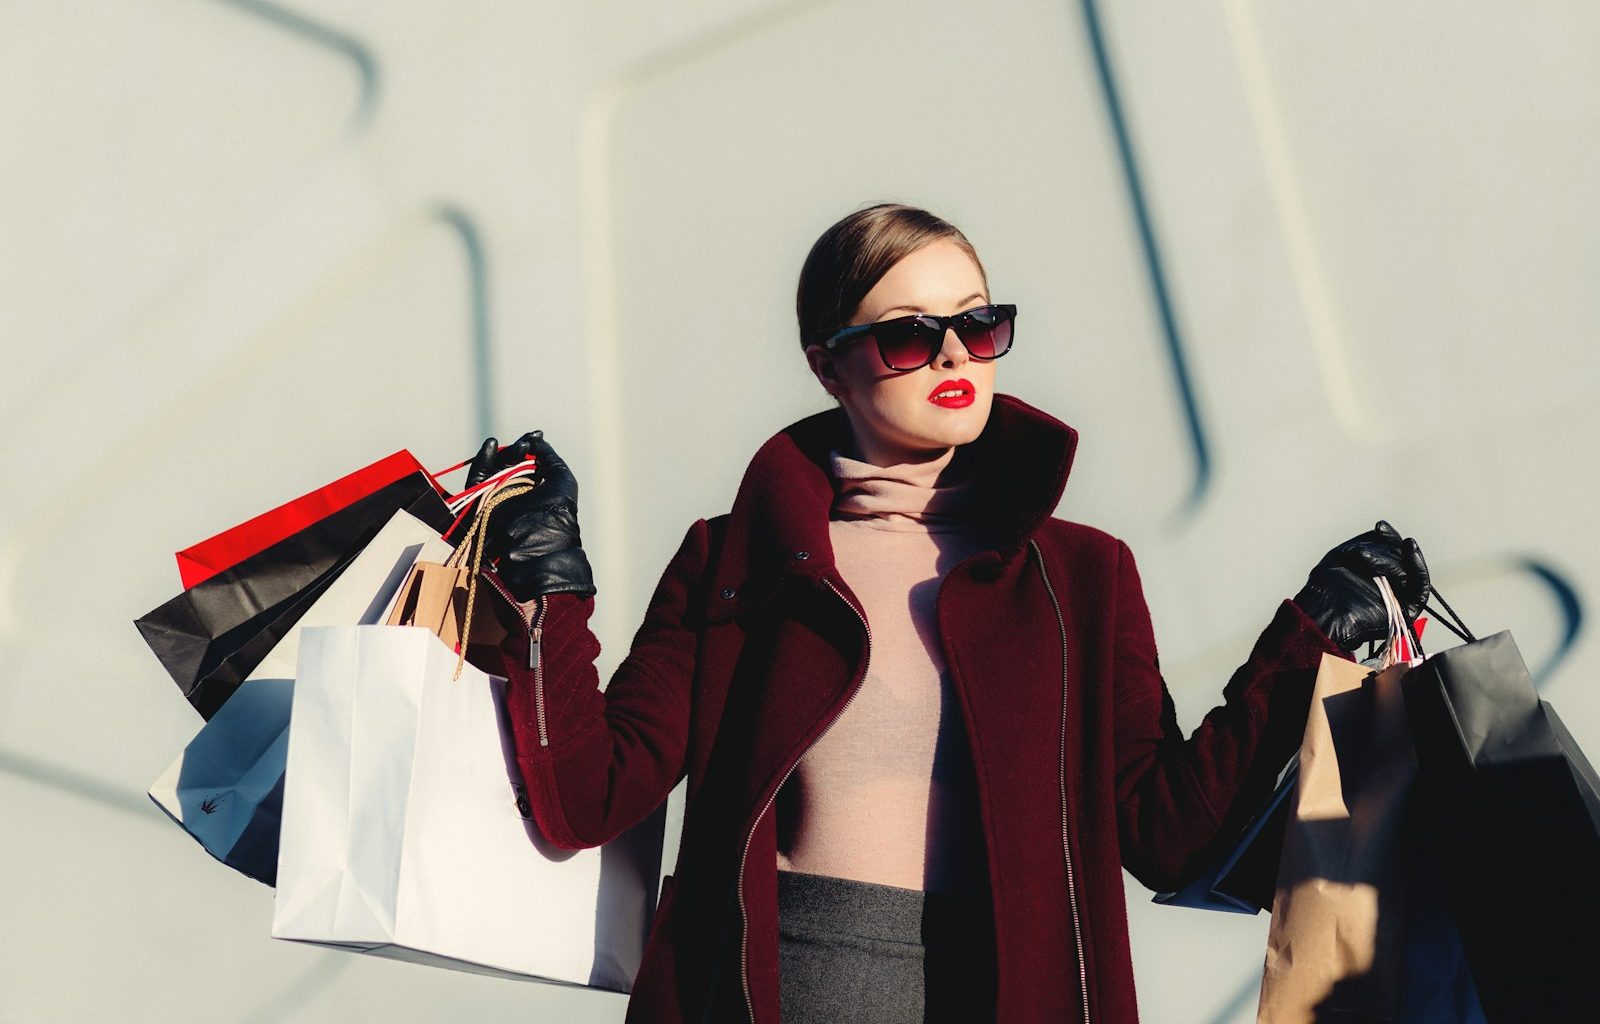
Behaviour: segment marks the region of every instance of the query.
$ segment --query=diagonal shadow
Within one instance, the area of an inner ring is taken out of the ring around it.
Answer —
[[[1211,452],[1186,360],[1184,346],[1166,281],[1166,275],[1131,138],[1112,69],[1096,0],[1082,0],[1081,7],[1094,61],[1138,233],[1153,299],[1156,305],[1175,384],[1184,412],[1194,461],[1194,477],[1187,501],[1178,509],[1174,518],[1180,521],[1195,515],[1211,484]]]
[[[1561,610],[1563,621],[1562,636],[1554,651],[1531,673],[1536,684],[1540,686],[1547,682],[1554,669],[1568,657],[1583,626],[1583,609],[1575,588],[1566,576],[1550,565],[1534,558],[1525,556],[1517,560],[1518,567],[1537,578],[1551,589]]]
[[[443,202],[433,205],[433,215],[454,230],[460,238],[467,261],[471,321],[470,326],[477,421],[474,439],[489,437],[493,432],[494,416],[492,378],[493,369],[488,310],[487,260],[481,234],[475,220],[461,207],[453,203]]]
[[[361,41],[293,10],[265,0],[217,0],[269,22],[278,27],[346,57],[355,65],[361,85],[360,98],[349,125],[350,134],[357,134],[369,124],[376,109],[380,77],[376,57]]]
[[[39,759],[0,749],[0,771],[38,784],[68,792],[108,808],[149,820],[161,820],[161,815],[144,793],[130,791],[76,771]]]

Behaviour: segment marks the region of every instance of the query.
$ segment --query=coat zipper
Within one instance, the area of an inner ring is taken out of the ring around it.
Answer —
[[[529,667],[534,673],[536,715],[541,748],[549,746],[546,717],[545,694],[541,653],[542,623],[546,610],[546,601],[541,598],[538,602],[538,609],[533,619],[529,623]]]
[[[518,601],[493,573],[482,573],[480,578],[489,581],[507,600],[513,607],[517,608],[528,630],[529,640],[529,652],[528,667],[534,674],[536,716],[541,747],[549,747],[546,719],[541,653],[542,625],[548,601],[542,596],[536,600],[537,610],[531,617],[526,614],[523,602]]]
[[[737,891],[741,921],[741,978],[750,1023],[755,1024],[756,1018],[748,976],[748,922],[744,888],[745,867],[750,846],[759,823],[787,779],[804,755],[843,715],[855,698],[870,665],[871,651],[871,630],[864,614],[837,589],[830,580],[823,579],[824,584],[840,598],[860,620],[866,633],[866,657],[862,671],[854,681],[851,693],[838,712],[788,767],[757,815],[748,833],[741,857],[737,886]]]
[[[1081,931],[1068,829],[1068,815],[1065,752],[1067,725],[1067,702],[1068,668],[1066,631],[1059,603],[1046,571],[1043,556],[1036,541],[1030,540],[1043,580],[1057,619],[1062,651],[1062,709],[1058,766],[1061,804],[1061,831],[1069,902],[1077,953],[1078,973],[1081,987],[1084,1024],[1090,1024],[1090,1013],[1083,939]]]

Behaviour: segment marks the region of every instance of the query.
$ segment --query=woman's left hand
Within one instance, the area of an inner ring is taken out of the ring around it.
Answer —
[[[1330,550],[1310,573],[1304,587],[1293,599],[1332,642],[1351,653],[1363,643],[1385,640],[1388,635],[1388,617],[1373,577],[1387,576],[1408,624],[1420,615],[1431,591],[1427,567],[1416,540],[1402,537],[1387,521],[1379,520],[1373,530],[1354,537]]]

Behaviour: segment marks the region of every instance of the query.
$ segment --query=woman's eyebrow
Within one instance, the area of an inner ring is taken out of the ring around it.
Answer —
[[[917,305],[901,305],[892,307],[882,312],[885,314],[903,309],[916,313],[920,313],[924,312],[924,307]],[[980,299],[984,297],[982,291],[968,296],[961,300],[958,304],[963,306],[969,301],[973,299]],[[878,318],[881,319],[882,315]]]

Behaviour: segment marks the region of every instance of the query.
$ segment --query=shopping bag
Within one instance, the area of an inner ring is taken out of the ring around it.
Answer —
[[[1386,580],[1377,580],[1390,612],[1390,638],[1374,668],[1324,653],[1317,675],[1299,758],[1299,775],[1283,842],[1258,1007],[1258,1024],[1306,1024],[1334,1020],[1380,1022],[1398,1019],[1404,943],[1405,813],[1414,768],[1400,687],[1409,654],[1406,627]]]
[[[1195,880],[1180,890],[1155,894],[1151,902],[1165,905],[1254,915],[1273,906],[1284,837],[1298,784],[1299,756],[1297,752],[1279,773],[1275,789],[1240,828],[1236,829],[1211,857]],[[1425,621],[1419,619],[1415,625],[1415,635],[1420,638]],[[1410,655],[1409,646],[1402,653]]]
[[[1600,937],[1594,927],[1600,908],[1600,778],[1553,708],[1539,697],[1511,633],[1503,632],[1434,654],[1406,675],[1402,689],[1418,761],[1419,815],[1439,842],[1442,878],[1483,1008],[1489,1021],[1600,1022],[1600,988],[1590,973],[1600,961]]]
[[[1298,759],[1297,755],[1285,767],[1273,792],[1248,820],[1241,830],[1214,855],[1194,881],[1180,890],[1159,893],[1152,897],[1152,902],[1163,905],[1255,915],[1271,906],[1275,889],[1279,856],[1298,777]]]
[[[1399,1024],[1487,1024],[1440,871],[1444,851],[1437,835],[1418,811],[1421,801],[1418,786],[1414,779],[1410,813],[1406,824],[1407,842],[1404,921],[1405,945],[1402,959]]]
[[[516,808],[511,780],[518,771],[504,710],[503,681],[466,662],[457,678],[458,655],[423,627],[385,626],[313,627],[302,633],[294,696],[272,935],[282,938],[482,973],[628,992],[640,962],[653,906],[664,829],[661,809],[603,847],[572,851],[549,845]]]
[[[354,556],[398,510],[403,509],[442,532],[450,525],[451,515],[427,474],[415,473],[390,484],[207,579],[136,620],[139,631],[191,704],[206,718],[212,717],[247,675],[286,633]]]
[[[402,450],[177,553],[177,560],[183,587],[188,589],[343,508],[408,475],[427,472],[409,451]]]
[[[384,526],[273,647],[230,698],[147,791],[152,800],[217,859],[251,877],[272,886],[276,877],[279,827],[295,664],[300,632],[308,626],[379,622],[417,558],[446,558],[451,548],[438,532],[401,509]]]

